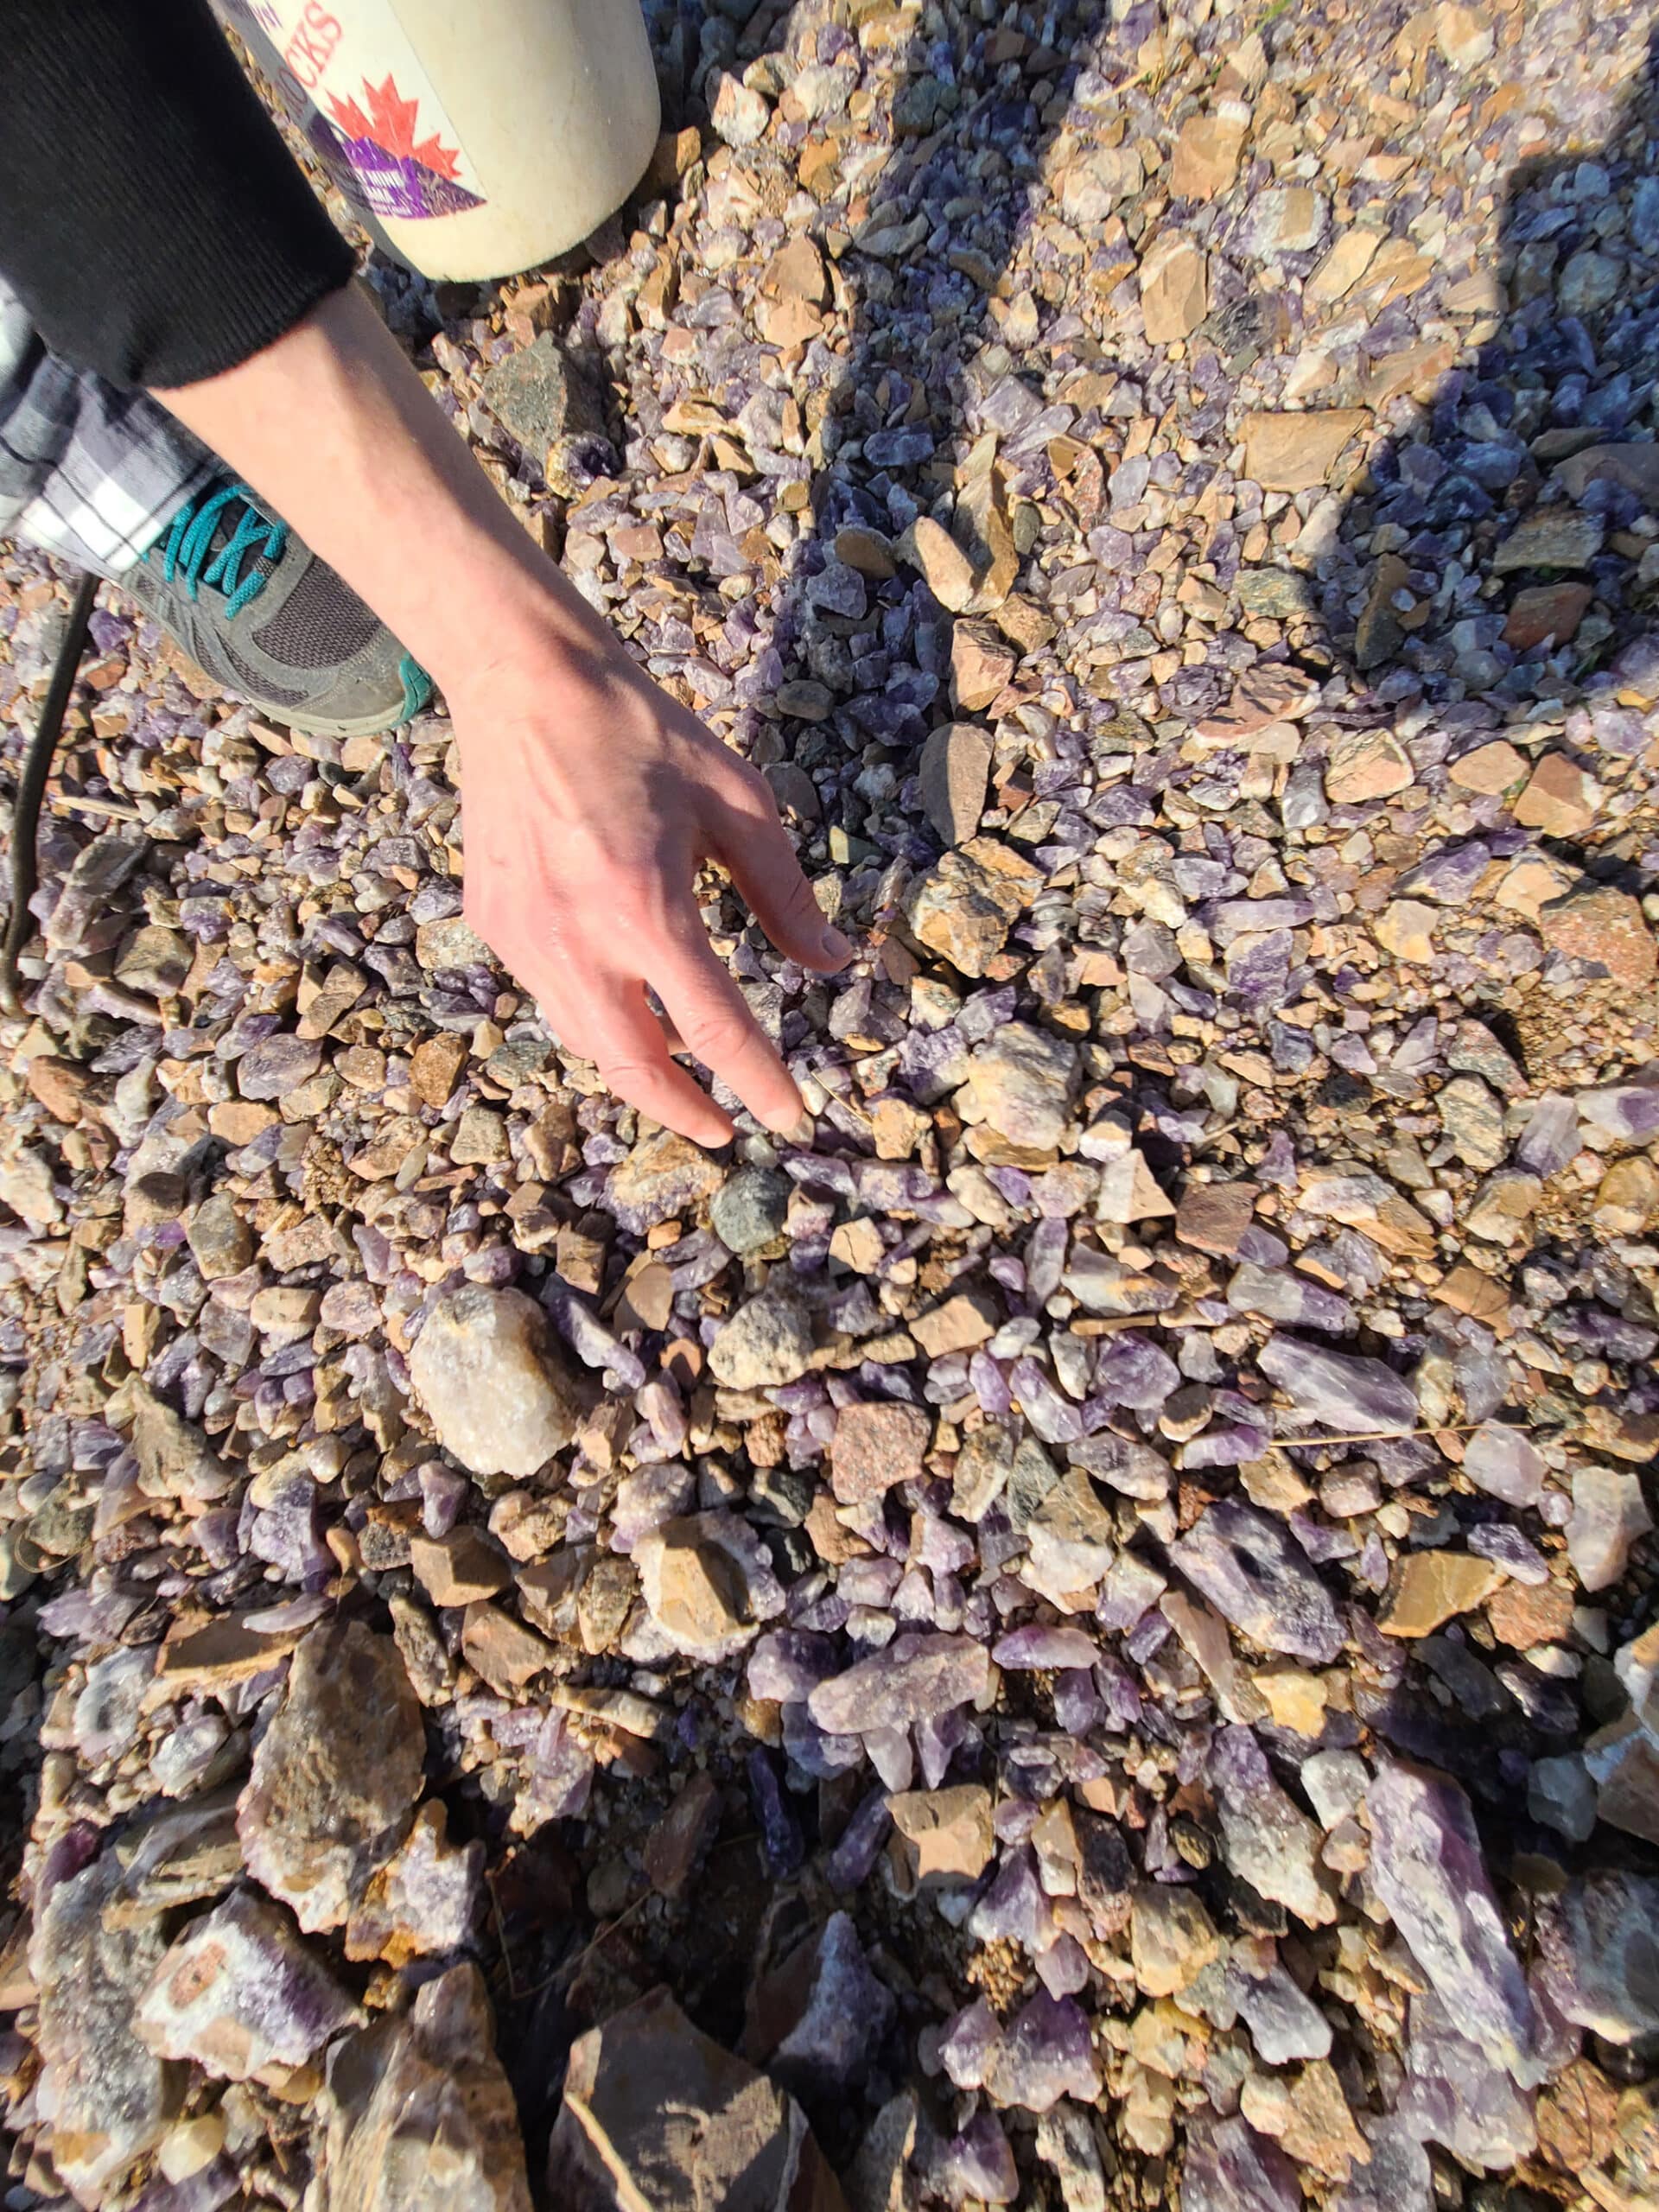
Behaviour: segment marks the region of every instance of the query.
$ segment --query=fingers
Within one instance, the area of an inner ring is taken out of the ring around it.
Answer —
[[[716,825],[717,856],[727,868],[766,935],[784,955],[817,972],[830,973],[844,965],[853,949],[842,934],[826,920],[813,895],[768,791],[758,783],[746,782],[740,799],[728,804],[724,822]]]
[[[727,1143],[734,1134],[730,1119],[671,1057],[664,1026],[649,1008],[642,985],[619,978],[596,977],[579,1039],[561,1031],[562,1041],[592,1058],[605,1083],[617,1096],[693,1142],[713,1149]]]
[[[684,935],[676,938],[652,969],[652,978],[670,1020],[689,1052],[734,1091],[763,1126],[779,1135],[790,1135],[801,1121],[804,1109],[801,1096],[774,1048],[765,1036],[738,987],[714,954],[694,917]]]

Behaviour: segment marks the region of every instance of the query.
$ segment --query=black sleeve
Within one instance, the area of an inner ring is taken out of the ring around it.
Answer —
[[[354,257],[321,207],[202,0],[0,0],[0,274],[26,306],[49,348],[70,362],[122,385],[182,385],[233,366],[283,334],[314,303],[349,280]]]

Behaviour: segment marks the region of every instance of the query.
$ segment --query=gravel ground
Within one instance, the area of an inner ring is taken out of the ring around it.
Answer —
[[[1659,1448],[1659,148],[1643,11],[1585,4],[1084,7],[683,0],[653,22],[671,127],[639,200],[566,263],[499,288],[428,287],[370,260],[388,318],[493,480],[658,679],[765,768],[856,963],[827,985],[778,959],[713,880],[706,918],[809,1097],[815,1134],[707,1156],[618,1107],[565,1055],[461,919],[462,824],[440,713],[384,742],[292,741],[220,698],[112,591],[97,615],[46,832],[27,1018],[0,1024],[0,1661],[13,1893],[0,1927],[11,2209],[524,2212],[531,2205],[1164,2206],[1195,2212],[1521,2212],[1659,2202],[1659,1675],[1649,1469]],[[15,769],[68,597],[48,563],[16,553],[0,573],[0,714]]]

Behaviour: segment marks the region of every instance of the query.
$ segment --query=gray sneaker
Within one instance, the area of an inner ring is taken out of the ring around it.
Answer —
[[[265,510],[249,486],[228,478],[181,507],[165,534],[117,580],[206,672],[274,720],[311,734],[345,738],[388,730],[410,720],[431,696],[431,679],[354,592],[282,522]]]

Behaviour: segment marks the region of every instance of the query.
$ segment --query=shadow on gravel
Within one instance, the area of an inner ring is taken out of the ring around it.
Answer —
[[[1451,782],[1463,793],[1467,838],[1431,856],[1427,895],[1460,904],[1481,873],[1480,839],[1499,857],[1529,841],[1581,865],[1580,839],[1594,820],[1582,780],[1601,754],[1628,761],[1647,744],[1641,715],[1618,704],[1620,683],[1659,690],[1659,445],[1651,439],[1659,376],[1659,285],[1631,285],[1628,248],[1659,255],[1659,26],[1654,29],[1646,69],[1603,145],[1529,156],[1510,173],[1493,264],[1451,288],[1445,304],[1477,315],[1473,361],[1442,373],[1452,347],[1440,340],[1402,347],[1415,333],[1403,309],[1385,308],[1364,340],[1372,365],[1352,395],[1398,415],[1402,398],[1421,401],[1405,426],[1376,448],[1340,515],[1319,603],[1336,648],[1402,738],[1416,770],[1452,761]],[[1546,739],[1555,747],[1541,767],[1496,748],[1501,738],[1521,748]],[[1611,878],[1625,854],[1599,841],[1592,872]],[[1318,797],[1310,790],[1289,826],[1319,819]]]
[[[1342,533],[1357,556],[1375,555],[1352,643],[1354,662],[1383,698],[1405,702],[1478,694],[1494,709],[1535,700],[1572,703],[1632,640],[1648,632],[1659,590],[1659,444],[1643,442],[1659,378],[1659,289],[1631,290],[1623,246],[1659,253],[1659,27],[1653,31],[1647,69],[1603,146],[1524,159],[1510,177],[1494,268],[1459,288],[1491,315],[1473,365],[1447,375],[1416,421],[1370,459],[1371,488],[1351,502]],[[1631,238],[1620,201],[1633,190]]]

